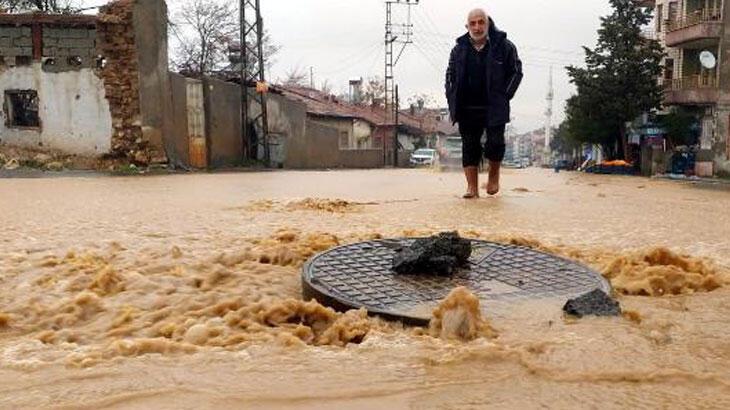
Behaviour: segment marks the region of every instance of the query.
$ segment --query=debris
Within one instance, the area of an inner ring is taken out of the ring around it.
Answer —
[[[562,309],[568,314],[579,317],[588,315],[603,316],[617,316],[621,314],[620,304],[600,289],[596,289],[575,299],[568,300]]]
[[[472,251],[471,242],[460,237],[457,232],[447,232],[426,238],[419,238],[409,247],[397,249],[393,261],[393,270],[400,274],[433,274],[445,276],[453,274],[457,270],[467,264]]]
[[[49,162],[53,159],[52,156],[44,153],[37,153],[34,158],[35,162],[39,163],[40,164],[45,164]]]
[[[56,161],[54,162],[50,162],[46,164],[44,166],[47,170],[52,171],[61,171],[64,169],[64,165],[62,162]]]
[[[16,158],[12,158],[5,163],[4,168],[4,169],[9,170],[14,170],[20,167],[20,165],[17,159]]]

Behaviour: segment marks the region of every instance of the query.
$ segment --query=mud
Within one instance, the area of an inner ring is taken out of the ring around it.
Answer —
[[[695,189],[663,181],[641,180],[646,189],[636,190],[636,179],[533,170],[505,171],[502,197],[466,202],[460,199],[461,175],[390,170],[373,172],[297,172],[167,176],[139,178],[66,178],[0,181],[0,287],[0,408],[88,407],[157,408],[203,407],[232,408],[504,408],[677,407],[730,408],[730,369],[728,288],[730,200],[726,192]],[[429,328],[412,328],[370,317],[364,311],[336,312],[315,302],[301,299],[300,268],[310,256],[338,245],[384,237],[425,236],[451,229],[466,237],[516,244],[574,259],[602,272],[613,283],[624,317],[565,320],[560,309],[546,309],[540,301],[522,301],[501,312],[483,304],[466,289],[457,289],[436,309]],[[316,205],[286,209],[303,197],[356,205],[357,211],[334,212]],[[541,187],[527,196],[513,187]]]

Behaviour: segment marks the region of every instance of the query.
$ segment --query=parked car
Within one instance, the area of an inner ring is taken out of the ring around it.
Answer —
[[[513,160],[507,160],[503,161],[502,166],[506,168],[516,168],[521,169],[519,168],[524,168],[525,166],[521,160],[517,159]]]
[[[555,160],[553,163],[553,168],[555,172],[559,172],[561,170],[572,170],[572,164],[567,160]]]
[[[418,149],[412,153],[409,161],[412,166],[433,166],[436,160],[436,149]]]

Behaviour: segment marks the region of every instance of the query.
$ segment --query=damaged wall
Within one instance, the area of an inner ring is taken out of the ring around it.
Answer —
[[[38,114],[40,121],[40,127],[10,127],[5,108],[0,114],[0,138],[1,142],[27,147],[41,147],[57,149],[68,152],[95,156],[109,152],[111,148],[110,136],[112,131],[111,115],[109,104],[105,98],[103,83],[91,68],[54,74],[49,74],[43,71],[40,63],[35,63],[30,66],[4,70],[0,67],[0,82],[2,91],[9,90],[36,90],[38,94]]]
[[[0,91],[31,90],[37,93],[39,121],[31,121],[35,125],[19,127],[13,110],[4,109],[0,129],[0,139],[11,144],[55,148],[72,154],[95,155],[106,154],[143,165],[167,161],[162,139],[172,123],[171,91],[167,68],[167,8],[164,0],[119,0],[101,7],[98,15],[0,14]],[[0,95],[7,107],[9,97]]]
[[[97,156],[110,151],[112,126],[110,105],[106,99],[103,83],[95,70],[96,62],[95,32],[93,22],[89,17],[68,21],[65,27],[47,18],[33,24],[22,16],[16,21],[10,21],[7,15],[0,23],[0,99],[2,106],[0,113],[0,141],[18,146],[31,148],[44,147],[82,155]],[[32,105],[18,105],[10,95],[17,93],[34,93],[38,97]],[[17,115],[27,111],[35,119],[32,124],[17,122]]]
[[[117,156],[126,157],[132,161],[143,164],[166,161],[162,140],[161,118],[171,112],[169,104],[163,104],[164,99],[169,100],[169,78],[149,77],[154,70],[150,71],[149,55],[167,69],[166,39],[164,45],[164,58],[159,57],[162,50],[158,37],[149,38],[135,27],[136,15],[137,19],[136,25],[151,23],[143,19],[139,21],[139,14],[152,9],[166,13],[165,1],[161,0],[143,2],[139,0],[119,0],[100,8],[97,28],[100,49],[105,59],[105,64],[101,72],[105,85],[112,112],[114,131],[112,137],[112,153]],[[164,96],[154,96],[162,90],[168,90]],[[153,21],[159,23],[160,16],[155,13]],[[144,72],[140,72],[140,61],[143,61]],[[145,127],[151,127],[153,132],[144,132]],[[162,25],[166,26],[166,14],[165,19]],[[137,41],[138,38],[146,41]]]

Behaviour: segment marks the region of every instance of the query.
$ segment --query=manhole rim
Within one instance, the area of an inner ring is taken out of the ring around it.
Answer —
[[[387,311],[377,308],[370,308],[366,306],[353,306],[353,300],[344,300],[340,297],[333,295],[329,288],[315,282],[314,278],[310,276],[311,267],[319,258],[333,252],[359,244],[376,243],[390,243],[404,241],[412,241],[429,237],[427,236],[419,237],[405,237],[368,240],[335,246],[312,256],[302,265],[301,281],[303,298],[307,301],[314,299],[324,305],[338,311],[344,312],[350,310],[366,309],[369,315],[381,316],[385,318],[402,322],[406,324],[421,326],[427,326],[431,319],[391,311]],[[496,242],[472,238],[464,238],[472,242],[483,243],[509,248],[523,249],[578,266],[594,273],[598,283],[595,288],[600,289],[609,294],[613,291],[610,283],[600,272],[580,262],[569,259],[563,256],[550,253],[527,246]],[[548,295],[534,294],[532,300],[547,299]],[[479,298],[482,303],[485,299]]]

